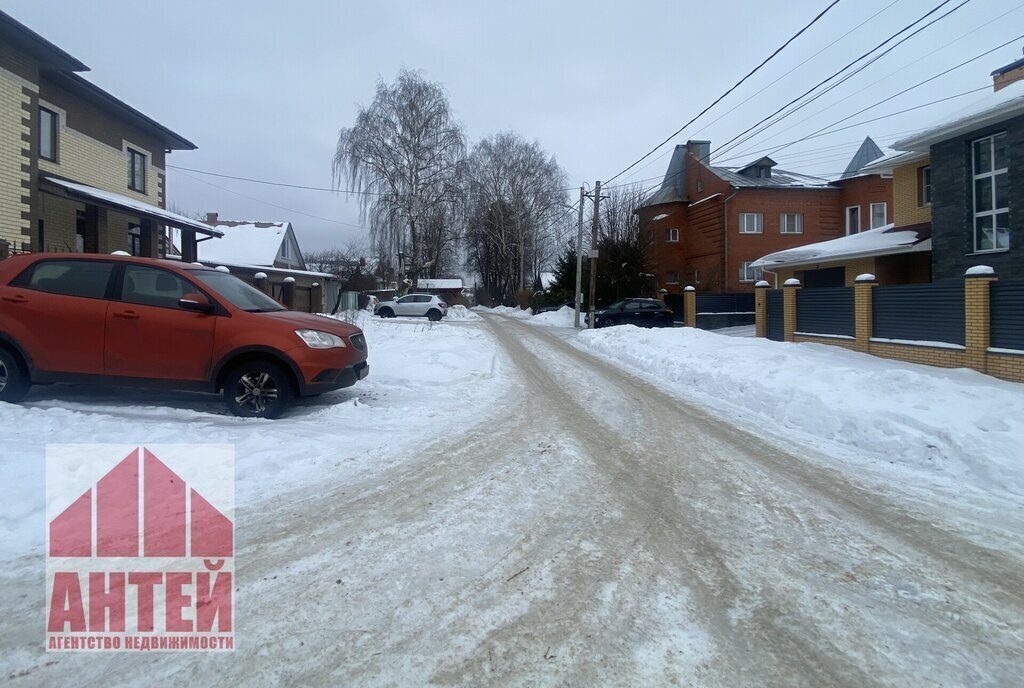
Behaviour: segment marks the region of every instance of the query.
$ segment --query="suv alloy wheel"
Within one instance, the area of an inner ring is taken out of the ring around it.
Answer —
[[[16,402],[21,400],[27,392],[29,387],[23,368],[17,358],[6,349],[0,347],[0,401],[9,402]]]
[[[227,376],[223,390],[225,402],[232,413],[238,416],[271,419],[279,417],[288,407],[292,395],[289,377],[281,367],[273,363],[262,361],[253,361],[237,365]]]

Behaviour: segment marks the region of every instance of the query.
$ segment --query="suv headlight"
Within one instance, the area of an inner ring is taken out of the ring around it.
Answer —
[[[315,349],[346,348],[346,344],[342,338],[336,335],[325,332],[313,330],[296,330],[295,333],[308,347]]]

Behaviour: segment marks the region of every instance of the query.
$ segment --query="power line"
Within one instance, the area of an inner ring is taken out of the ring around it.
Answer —
[[[607,180],[611,182],[631,169],[669,142],[686,128],[726,97],[769,62],[796,39],[816,23],[842,0],[833,0],[830,4],[801,29],[781,45],[758,65],[689,121],[643,156]]]
[[[734,137],[718,148],[716,152],[724,153],[734,148],[805,107],[873,64],[903,43],[968,4],[972,0],[965,0],[951,10],[906,36],[833,84],[779,117],[777,115],[842,74],[893,40],[940,10],[952,0],[944,0],[917,19],[893,34],[877,45],[772,113]],[[770,120],[774,120],[751,135],[751,132]]]

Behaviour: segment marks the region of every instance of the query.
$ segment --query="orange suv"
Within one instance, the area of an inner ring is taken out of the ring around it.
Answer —
[[[330,318],[292,311],[228,273],[193,264],[115,255],[22,254],[0,261],[0,401],[18,402],[33,383],[101,381],[116,384],[222,392],[228,408],[238,416],[276,418],[286,409],[292,399],[350,386],[368,374],[366,342],[360,328]]]

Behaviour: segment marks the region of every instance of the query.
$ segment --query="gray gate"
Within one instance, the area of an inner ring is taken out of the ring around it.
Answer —
[[[766,294],[766,304],[767,326],[766,333],[768,339],[780,342],[784,340],[784,307],[783,294],[782,290],[768,290]]]

